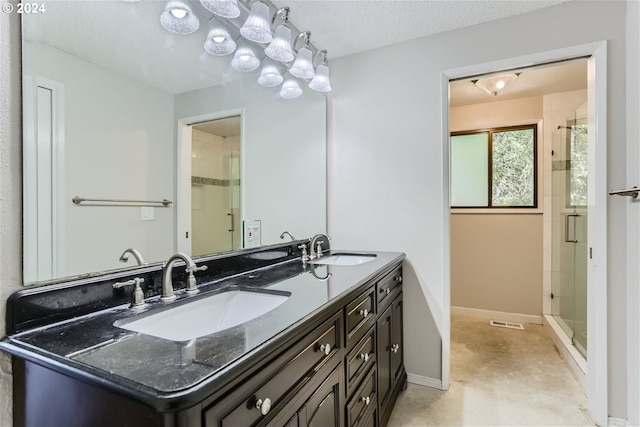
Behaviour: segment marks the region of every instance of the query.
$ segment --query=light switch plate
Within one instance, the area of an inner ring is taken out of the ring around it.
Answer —
[[[141,220],[144,221],[151,221],[155,220],[154,209],[154,207],[141,207]]]

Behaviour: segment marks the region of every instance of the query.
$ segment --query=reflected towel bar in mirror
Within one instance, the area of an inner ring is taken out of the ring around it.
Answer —
[[[82,203],[87,202],[101,203],[118,204],[130,205],[141,206],[154,206],[161,205],[166,207],[172,203],[172,201],[165,199],[157,201],[143,200],[137,200],[115,199],[92,199],[84,198],[79,196],[75,196],[72,200],[74,204],[79,205]]]

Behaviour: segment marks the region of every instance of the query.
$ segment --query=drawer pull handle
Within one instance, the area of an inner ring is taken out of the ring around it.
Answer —
[[[329,344],[324,344],[319,347],[320,351],[324,353],[324,354],[328,356],[330,354],[331,350],[331,345]]]
[[[399,344],[394,344],[391,349],[391,350],[393,353],[397,353],[398,352],[400,347]]]
[[[363,353],[361,354],[360,355],[360,359],[363,359],[366,363],[369,360],[370,356],[371,355],[367,353]]]
[[[368,406],[371,402],[371,400],[370,396],[365,396],[367,397],[362,397],[361,400],[364,404],[364,405]]]
[[[265,398],[264,401],[262,399],[258,399],[256,403],[256,408],[260,411],[262,415],[267,415],[269,412],[271,408],[271,401],[269,398]]]
[[[398,282],[402,282],[402,276],[397,276],[395,280]]]
[[[386,288],[384,289],[380,289],[380,293],[382,294],[386,294],[386,295],[390,294],[391,291],[390,288]]]
[[[364,310],[360,310],[360,312],[359,312],[361,316],[366,317],[369,315],[369,311],[366,309],[362,309]]]

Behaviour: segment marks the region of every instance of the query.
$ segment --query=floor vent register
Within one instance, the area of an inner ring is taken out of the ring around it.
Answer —
[[[524,330],[524,328],[522,324],[509,322],[492,320],[490,322],[491,327],[492,326],[501,327],[515,329]]]

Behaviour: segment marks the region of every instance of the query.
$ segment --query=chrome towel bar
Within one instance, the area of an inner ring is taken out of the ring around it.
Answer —
[[[85,198],[78,196],[74,196],[72,200],[74,204],[79,205],[84,202],[89,202],[121,204],[129,205],[144,206],[154,206],[161,205],[166,207],[172,203],[172,201],[165,199],[156,201],[150,200],[137,200],[115,199],[93,199]]]
[[[614,190],[609,191],[608,195],[613,195],[626,196],[631,197],[635,199],[637,198],[640,191],[640,188],[636,187],[634,187],[630,189]]]

